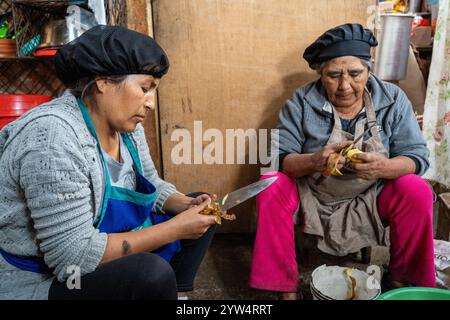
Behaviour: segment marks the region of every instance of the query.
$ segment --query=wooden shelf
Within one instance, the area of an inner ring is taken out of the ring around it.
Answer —
[[[35,58],[33,57],[20,57],[16,56],[14,57],[0,57],[0,61],[7,61],[24,60],[29,60]]]
[[[32,7],[36,7],[47,8],[64,6],[75,5],[83,5],[87,3],[87,1],[85,0],[76,1],[64,0],[13,0],[12,2],[15,4],[19,4],[28,6]]]
[[[54,56],[39,56],[28,55],[20,56],[0,57],[0,93],[48,94],[54,96],[60,93],[64,87],[57,77],[54,65]],[[65,16],[67,7],[71,5],[77,5],[89,10],[88,4],[88,0],[0,0],[0,14],[7,12],[12,11],[15,29],[20,30],[17,34],[16,41],[17,52],[24,52],[22,48],[26,47],[40,35],[42,26],[49,20]],[[108,25],[127,25],[127,12],[126,0],[106,0],[105,5],[106,21]]]
[[[421,51],[430,51],[434,48],[433,47],[431,44],[430,46],[420,47],[415,47],[416,50]]]
[[[13,57],[0,57],[0,62],[3,61],[22,61],[39,60],[37,61],[44,60],[50,60],[54,58],[54,56],[41,56],[37,57],[33,56],[28,56],[20,57],[17,56]]]

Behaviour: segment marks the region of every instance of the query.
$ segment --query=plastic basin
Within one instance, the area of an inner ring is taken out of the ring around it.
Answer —
[[[377,300],[450,300],[450,291],[442,289],[435,288],[421,287],[408,287],[406,288],[401,288],[388,291],[382,294]]]
[[[0,128],[4,127],[4,126],[20,117],[23,114],[33,108],[39,105],[52,100],[52,97],[47,95],[37,95],[15,94],[0,94]]]

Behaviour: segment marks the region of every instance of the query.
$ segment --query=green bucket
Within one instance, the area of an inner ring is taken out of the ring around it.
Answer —
[[[435,288],[423,287],[408,287],[404,288],[401,288],[388,291],[379,296],[378,300],[450,300],[450,290],[439,289]]]

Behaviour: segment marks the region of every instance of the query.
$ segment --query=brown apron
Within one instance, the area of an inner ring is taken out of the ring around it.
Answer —
[[[343,176],[329,176],[318,185],[314,184],[321,174],[316,173],[298,179],[299,195],[304,223],[303,232],[318,236],[317,246],[322,251],[333,255],[342,256],[356,252],[362,248],[369,246],[388,244],[388,234],[379,217],[376,204],[377,190],[377,180],[366,180],[358,178],[355,173],[342,169]],[[354,135],[342,130],[341,121],[333,106],[334,127],[327,144],[337,143],[347,140],[351,140],[363,133],[366,124],[376,123],[376,117],[371,97],[366,89],[364,99],[367,118],[364,117],[357,122]],[[355,147],[365,152],[378,152],[387,155],[379,134],[378,126],[374,125],[371,130],[371,136],[367,141],[359,140]]]

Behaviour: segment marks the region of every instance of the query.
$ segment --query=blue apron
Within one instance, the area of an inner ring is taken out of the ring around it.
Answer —
[[[99,222],[95,227],[101,232],[110,233],[117,233],[134,231],[169,220],[171,216],[164,214],[159,214],[152,211],[157,194],[156,189],[143,175],[138,153],[128,134],[121,133],[122,138],[130,153],[133,160],[136,173],[136,191],[111,185],[109,173],[94,126],[86,107],[82,100],[77,100],[85,122],[89,130],[96,140],[98,149],[102,159],[105,176],[105,189]],[[33,272],[47,274],[52,273],[53,270],[49,269],[42,257],[25,257],[12,255],[0,249],[0,253],[6,261],[20,269]],[[180,241],[175,241],[164,246],[152,252],[169,261],[181,248]]]

